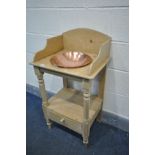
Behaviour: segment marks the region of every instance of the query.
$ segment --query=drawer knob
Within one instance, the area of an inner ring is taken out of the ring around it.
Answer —
[[[59,121],[62,123],[66,120],[63,118]]]

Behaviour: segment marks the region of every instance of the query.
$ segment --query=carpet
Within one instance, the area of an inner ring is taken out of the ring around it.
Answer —
[[[71,130],[60,125],[56,123],[53,124],[51,129],[48,129],[45,122],[42,110],[41,102],[40,98],[29,93],[26,93],[26,102],[27,106],[26,113],[26,149],[27,155],[128,155],[129,153],[129,133],[114,127],[107,124],[95,122],[92,127],[90,133],[89,143],[89,147],[87,149],[83,144],[81,135],[78,134]]]

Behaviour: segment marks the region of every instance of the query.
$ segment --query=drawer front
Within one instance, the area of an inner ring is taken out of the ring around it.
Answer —
[[[59,124],[60,124],[68,128],[73,130],[74,131],[80,133],[78,134],[82,134],[81,125],[82,124],[71,119],[57,113],[50,110],[51,111],[47,110],[47,117],[53,121],[58,123]]]

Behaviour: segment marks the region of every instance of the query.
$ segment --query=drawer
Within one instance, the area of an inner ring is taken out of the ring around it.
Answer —
[[[53,111],[47,109],[47,117],[53,121],[58,123],[59,124],[60,124],[70,129],[79,133],[80,134],[82,134],[81,125],[82,124],[78,122],[74,120],[73,120],[70,118],[68,118],[60,114]]]

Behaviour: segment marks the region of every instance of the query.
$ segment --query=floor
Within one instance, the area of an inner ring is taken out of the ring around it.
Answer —
[[[27,122],[26,120],[27,128],[27,144],[26,148],[27,152],[27,155],[128,155],[129,153],[129,136],[128,132],[125,132],[121,130],[111,126],[103,123],[99,123],[95,122],[91,129],[90,136],[90,140],[89,138],[90,144],[88,148],[86,148],[82,143],[82,137],[78,134],[70,130],[55,123],[51,129],[48,129],[45,122],[42,111],[41,104],[41,100],[40,98],[29,93],[26,93],[27,99],[26,101],[27,105]]]

